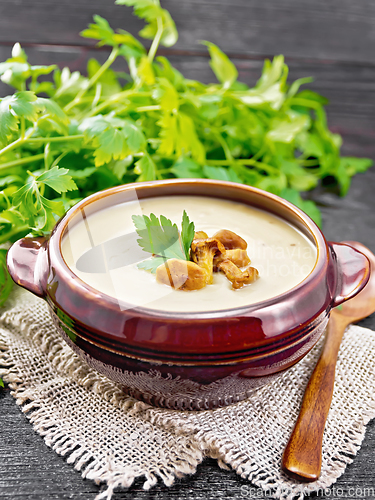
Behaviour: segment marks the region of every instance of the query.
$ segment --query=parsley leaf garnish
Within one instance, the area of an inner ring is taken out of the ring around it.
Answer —
[[[168,259],[176,258],[182,260],[190,260],[189,252],[192,241],[194,237],[195,229],[194,223],[190,220],[185,210],[183,214],[181,228],[181,235],[176,224],[173,224],[171,220],[162,215],[158,218],[155,214],[151,213],[149,217],[145,215],[134,215],[132,218],[137,234],[141,237],[137,241],[143,250],[152,254],[154,256],[138,264],[139,268],[146,269],[154,273],[157,267]]]
[[[189,218],[185,210],[184,210],[182,219],[181,230],[181,238],[186,260],[190,260],[190,247],[192,242],[194,238],[195,230],[195,226],[193,222]]]
[[[132,219],[136,228],[137,234],[141,237],[137,241],[144,251],[167,258],[185,259],[185,255],[182,248],[179,238],[179,232],[176,224],[172,224],[171,220],[161,215],[159,220],[152,212],[149,217],[144,215],[140,216],[133,216]]]
[[[168,259],[164,257],[159,256],[155,256],[148,259],[147,259],[137,264],[138,269],[143,269],[149,271],[154,274],[156,273],[156,269],[161,265],[165,263]]]

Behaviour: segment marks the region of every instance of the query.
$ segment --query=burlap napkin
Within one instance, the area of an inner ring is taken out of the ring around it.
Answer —
[[[297,365],[248,400],[222,409],[198,412],[157,409],[125,396],[119,386],[95,372],[76,356],[58,335],[51,323],[46,304],[23,290],[17,290],[0,320],[0,352],[1,376],[9,383],[17,402],[49,446],[62,455],[87,478],[107,484],[107,489],[98,495],[97,499],[110,499],[115,487],[129,487],[136,477],[145,477],[144,488],[149,489],[160,479],[167,485],[171,485],[176,477],[194,473],[197,466],[206,456],[216,458],[222,467],[229,466],[273,497],[283,499],[302,498],[304,493],[328,487],[342,474],[360,447],[368,421],[375,416],[375,334],[371,330],[353,326],[347,330],[340,352],[337,368],[335,391],[324,437],[322,474],[318,482],[303,485],[288,479],[280,470],[281,455],[296,419],[303,391],[319,354],[321,343]]]

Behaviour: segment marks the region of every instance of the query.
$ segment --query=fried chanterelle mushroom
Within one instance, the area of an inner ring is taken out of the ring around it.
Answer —
[[[218,239],[224,246],[226,250],[234,249],[238,249],[247,250],[247,244],[245,240],[235,233],[229,230],[222,229],[215,233],[212,238]]]
[[[246,250],[247,244],[245,240],[235,233],[229,230],[222,229],[216,233],[213,237],[221,242],[226,249],[225,253],[216,256],[214,260],[214,271],[218,271],[218,267],[219,263],[227,259],[234,263],[237,267],[242,267],[246,266],[250,264],[250,259],[248,255]]]
[[[217,271],[220,263],[225,260],[229,260],[239,267],[243,267],[249,265],[251,261],[246,251],[239,248],[234,248],[236,249],[225,250],[225,252],[219,255],[214,258],[214,271]]]
[[[194,236],[194,240],[201,239],[207,239],[208,237],[208,235],[203,231],[197,231],[199,232],[195,232]]]
[[[223,272],[224,272],[229,281],[231,281],[233,289],[238,289],[242,287],[246,284],[249,284],[255,281],[259,276],[258,270],[255,268],[250,266],[243,271],[238,267],[230,260],[226,259],[219,263],[218,268]]]
[[[247,242],[230,230],[220,230],[211,238],[203,231],[196,232],[190,248],[190,254],[192,261],[188,261],[176,259],[170,259],[156,269],[156,278],[158,282],[166,284],[178,290],[198,290],[213,282],[213,272],[222,271],[232,284],[233,289],[238,289],[247,284],[254,282],[259,276],[257,269],[249,266],[250,259],[246,252]]]
[[[173,288],[180,290],[197,290],[206,286],[207,282],[207,275],[205,269],[199,267],[196,263],[189,261],[177,259],[170,259],[156,269],[156,278],[158,282],[169,285]]]
[[[207,274],[207,284],[211,284],[213,280],[213,276],[214,258],[220,255],[225,254],[225,249],[222,243],[218,240],[214,238],[208,238],[204,239],[198,238],[199,239],[194,239],[191,245],[191,255],[192,259],[197,265],[205,270]]]

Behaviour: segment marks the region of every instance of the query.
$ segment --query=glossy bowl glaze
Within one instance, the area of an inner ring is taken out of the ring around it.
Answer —
[[[332,308],[357,294],[367,282],[369,275],[369,263],[364,255],[351,247],[340,243],[327,243],[321,231],[306,214],[285,200],[258,189],[234,183],[199,179],[185,179],[129,184],[96,193],[77,204],[58,222],[49,238],[25,238],[15,243],[8,252],[8,268],[14,281],[48,302],[54,323],[70,347],[93,368],[122,385],[128,394],[154,405],[171,408],[196,410],[220,407],[242,400],[300,360],[315,344],[324,331]],[[131,308],[89,286],[74,274],[64,261],[61,251],[61,240],[78,211],[89,214],[110,206],[134,199],[134,192],[139,199],[162,196],[181,195],[205,196],[240,202],[277,215],[303,232],[317,248],[317,259],[314,269],[299,285],[276,297],[243,307],[210,312],[182,313],[158,311],[141,307]]]

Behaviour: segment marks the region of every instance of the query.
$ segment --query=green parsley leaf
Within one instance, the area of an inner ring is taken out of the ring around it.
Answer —
[[[30,227],[34,227],[37,232],[42,233],[50,231],[56,223],[58,217],[64,216],[65,210],[62,201],[55,201],[45,198],[42,193],[43,186],[48,186],[58,193],[66,192],[76,189],[76,186],[70,175],[67,174],[68,170],[55,167],[54,168],[39,175],[30,175],[25,184],[13,194],[13,202],[14,208],[19,208],[19,212],[23,217],[29,223]]]
[[[142,216],[138,216],[134,215],[132,218],[137,233],[140,237],[138,242],[142,249],[148,252],[168,259],[173,258],[181,259],[185,260],[185,254],[180,241],[179,232],[176,224],[172,224],[172,222],[161,214],[160,219],[151,213],[149,217],[144,215]]]
[[[11,137],[13,132],[17,132],[19,127],[19,122],[21,118],[32,122],[36,122],[41,112],[45,112],[57,118],[63,123],[68,123],[68,118],[58,104],[51,100],[44,98],[37,97],[35,93],[31,91],[22,91],[0,100],[0,143],[5,143]]]
[[[163,111],[176,112],[179,107],[179,95],[175,88],[171,82],[165,78],[161,77],[158,81],[158,85],[155,89],[153,93],[153,97],[156,101],[160,103],[161,108]]]
[[[153,257],[138,264],[138,267],[155,273],[157,267],[169,259],[174,258],[182,260],[190,260],[190,247],[195,235],[195,227],[193,222],[189,218],[185,210],[182,217],[181,234],[179,232],[176,224],[172,224],[171,220],[162,215],[158,219],[152,212],[149,217],[142,215],[134,215],[132,218],[137,234],[141,237],[137,241],[143,250],[153,254]]]
[[[281,120],[277,119],[271,120],[271,126],[270,130],[266,133],[266,138],[271,141],[276,142],[291,143],[299,133],[303,131],[308,129],[310,125],[310,120],[308,116],[304,115],[297,115],[292,118]]]
[[[156,273],[156,269],[161,265],[164,264],[167,260],[166,258],[158,256],[156,256],[138,263],[137,266],[139,269],[143,269],[149,271],[154,274]]]
[[[341,157],[340,162],[344,167],[348,175],[352,176],[357,173],[361,173],[366,171],[373,163],[371,159],[365,158],[345,157]]]
[[[214,179],[235,182],[241,182],[241,180],[235,171],[227,168],[204,165],[203,170],[204,176],[210,179]]]
[[[11,137],[13,132],[18,130],[18,120],[11,111],[11,108],[9,104],[9,99],[2,99],[0,102],[0,144],[6,144],[7,140]]]
[[[182,218],[181,231],[181,237],[182,243],[185,253],[186,260],[190,260],[190,249],[195,233],[195,227],[194,222],[190,221],[190,220],[185,210],[184,210]]]
[[[53,96],[54,100],[64,100],[75,97],[82,88],[87,88],[88,84],[88,79],[84,77],[77,71],[71,72],[68,67],[64,67],[61,71],[59,70],[55,71],[53,76],[55,83],[56,91]]]
[[[178,38],[178,33],[175,24],[168,11],[161,8],[159,0],[116,0],[116,4],[122,5],[133,6],[135,15],[149,23],[140,31],[139,35],[144,38],[149,39],[154,39],[159,32],[160,29],[161,35],[160,43],[165,46],[169,47],[175,44]]]
[[[0,307],[3,306],[11,291],[13,286],[13,281],[10,276],[7,270],[6,261],[7,250],[4,249],[0,249]]]
[[[82,37],[95,39],[99,41],[97,45],[101,46],[105,45],[114,46],[118,44],[114,39],[115,34],[113,30],[110,26],[107,20],[98,15],[93,15],[94,23],[90,24],[88,29],[83,30],[80,34]]]
[[[5,83],[13,87],[18,90],[23,90],[25,86],[25,82],[32,74],[30,65],[28,62],[26,53],[17,42],[12,49],[12,57],[0,64],[0,79]],[[35,81],[35,73],[33,73],[33,78]]]
[[[5,104],[16,116],[21,117],[21,116],[31,121],[35,121],[39,110],[39,108],[36,104],[37,100],[37,97],[34,92],[28,91],[22,91],[18,92],[12,96],[4,98],[1,104]]]
[[[36,100],[36,104],[38,105],[40,110],[48,113],[52,116],[58,118],[61,122],[65,124],[69,123],[69,119],[67,116],[58,104],[54,101],[53,100],[39,97]]]
[[[126,158],[130,154],[142,152],[146,147],[146,139],[141,129],[132,121],[128,119],[122,120],[115,119],[112,114],[105,116],[99,115],[84,119],[79,126],[79,131],[83,132],[87,143],[94,147],[95,165],[100,166],[110,162],[112,160],[121,160]]]
[[[203,171],[201,166],[195,161],[189,158],[182,156],[176,161],[170,170],[177,178],[199,178],[203,177]]]
[[[210,42],[201,42],[207,46],[211,57],[210,65],[218,80],[226,89],[230,88],[232,84],[236,81],[238,76],[238,72],[235,66],[225,54],[214,44]]]
[[[134,173],[139,174],[137,181],[147,181],[156,179],[156,166],[154,162],[151,157],[146,153],[142,158],[135,163]]]
[[[70,170],[63,168],[59,168],[56,166],[50,170],[45,172],[36,178],[38,183],[42,183],[50,187],[60,194],[64,192],[75,190],[77,189],[77,187],[71,176],[66,174],[68,174]]]

